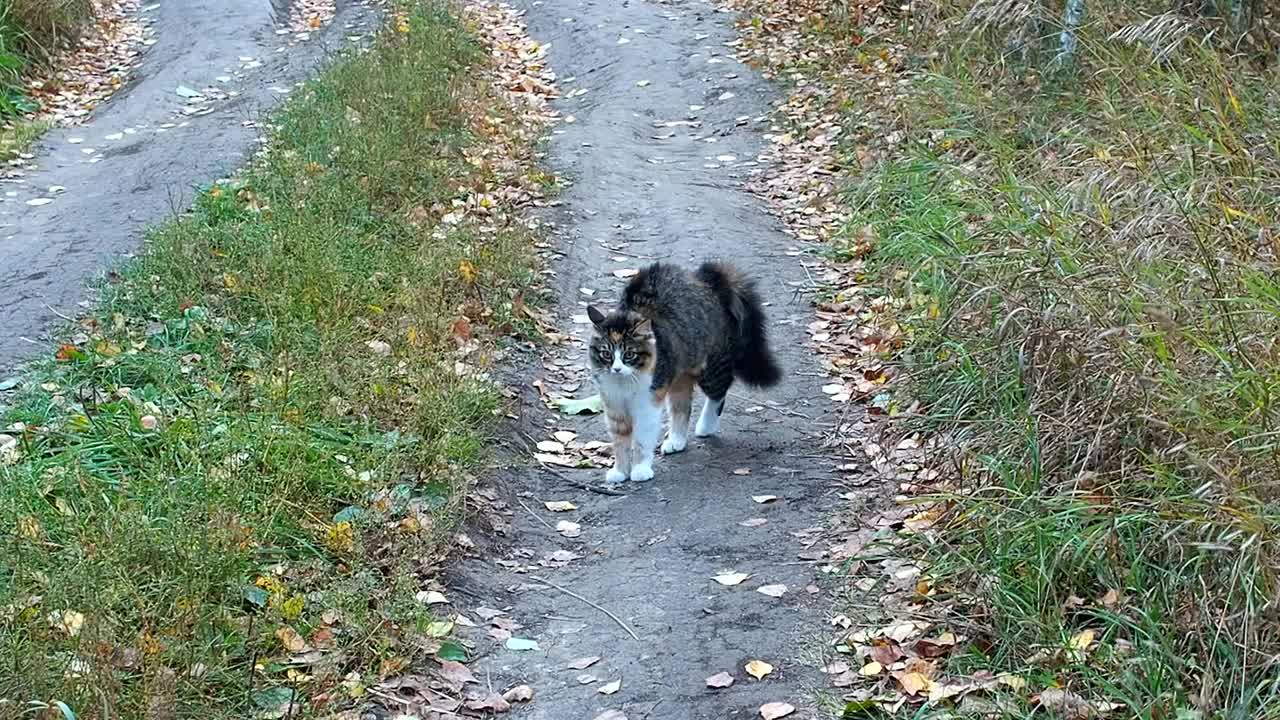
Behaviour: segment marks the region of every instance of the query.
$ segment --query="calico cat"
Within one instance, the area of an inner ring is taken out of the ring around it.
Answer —
[[[590,369],[602,397],[615,455],[614,467],[606,473],[608,482],[645,481],[653,477],[654,448],[661,430],[661,405],[667,404],[671,425],[661,449],[664,455],[685,450],[695,384],[707,397],[694,431],[700,438],[718,433],[726,396],[735,377],[752,386],[769,387],[778,383],[782,374],[768,346],[765,315],[753,282],[723,263],[707,262],[692,273],[674,265],[659,262],[641,271],[628,283],[618,307],[607,315],[592,305],[587,311],[595,331],[589,347]]]

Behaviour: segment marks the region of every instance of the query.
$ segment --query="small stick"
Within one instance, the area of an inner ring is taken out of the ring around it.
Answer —
[[[595,603],[563,587],[541,577],[531,575],[530,578],[536,581],[547,585],[582,602],[606,615],[630,635],[634,639],[638,641],[641,640],[636,633],[619,618],[615,614]]]
[[[528,511],[531,516],[545,527],[554,532],[555,528],[553,527],[539,516],[526,504],[518,498],[515,498],[518,503],[525,509]]]
[[[576,480],[570,477],[556,469],[546,464],[541,464],[542,469],[556,476],[567,483],[580,489],[605,495],[612,496],[625,496],[628,494],[623,492],[609,488],[593,485]]]

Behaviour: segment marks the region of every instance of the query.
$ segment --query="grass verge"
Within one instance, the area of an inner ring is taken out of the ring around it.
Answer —
[[[941,585],[969,593],[975,642],[946,664],[952,674],[1022,672],[1041,706],[1075,718],[1113,707],[1112,715],[1138,718],[1275,717],[1280,683],[1277,586],[1280,354],[1280,249],[1274,188],[1280,178],[1280,112],[1273,100],[1277,71],[1250,42],[1226,47],[1213,39],[1229,34],[1219,19],[1166,12],[1168,3],[1091,3],[1074,69],[1053,72],[1054,11],[1003,14],[995,3],[955,2],[894,9],[813,3],[805,47],[828,47],[833,36],[845,39],[841,51],[800,60],[844,95],[844,158],[859,172],[844,194],[847,224],[831,250],[838,261],[862,266],[873,324],[895,330],[905,347],[896,355],[907,396],[891,429],[945,440],[950,480],[933,488],[953,512],[924,538]],[[1037,700],[1033,692],[1000,709],[1004,716],[1031,715]],[[945,593],[913,602],[940,608]]]
[[[447,632],[415,598],[430,577],[462,511],[471,467],[481,458],[499,397],[482,372],[500,333],[510,330],[533,274],[527,232],[506,214],[499,187],[522,182],[520,121],[489,85],[486,52],[450,4],[434,0],[403,0],[370,52],[349,54],[296,94],[276,120],[267,155],[235,181],[215,184],[200,195],[191,213],[153,231],[144,255],[118,270],[99,305],[51,359],[30,372],[3,418],[0,509],[7,530],[0,548],[0,714],[73,712],[80,717],[233,717],[314,714],[362,695],[365,686],[400,671],[424,653],[466,654],[442,639]]]

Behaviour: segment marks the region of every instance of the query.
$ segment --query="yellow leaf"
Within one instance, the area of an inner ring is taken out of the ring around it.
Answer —
[[[239,285],[239,280],[237,276],[231,273],[224,273],[222,277],[224,287],[230,290],[236,289]]]
[[[762,680],[766,676],[773,672],[773,666],[766,662],[753,659],[744,666],[747,673],[758,680]]]
[[[896,678],[902,687],[903,691],[910,695],[918,695],[923,693],[927,693],[932,686],[932,681],[920,672],[907,672],[896,675]]]
[[[60,613],[55,612],[50,614],[49,619],[51,625],[65,633],[70,637],[76,637],[80,632],[83,627],[85,620],[84,615],[74,610],[67,610]]]
[[[859,674],[869,677],[877,675],[881,673],[884,667],[878,661],[871,661],[865,665],[859,670]]]
[[[454,623],[449,620],[429,623],[426,629],[426,633],[429,637],[436,638],[440,638],[448,636],[452,631],[454,627]]]
[[[406,339],[410,345],[415,345],[418,343],[419,333],[415,326],[410,326],[406,332]]]
[[[349,552],[354,548],[355,538],[355,533],[354,528],[349,521],[341,521],[333,526],[327,531],[326,540],[328,547],[336,552],[344,553]]]
[[[477,277],[477,271],[474,265],[468,260],[463,259],[459,265],[459,274],[467,283],[474,283]]]
[[[564,512],[576,510],[577,506],[568,501],[548,501],[543,503],[547,509],[553,512]]]
[[[1087,650],[1089,646],[1093,643],[1096,633],[1092,629],[1087,629],[1075,635],[1071,640],[1070,647],[1075,650],[1080,651]]]
[[[285,619],[292,620],[298,618],[301,614],[305,605],[305,598],[300,594],[295,594],[281,605],[281,614]]]

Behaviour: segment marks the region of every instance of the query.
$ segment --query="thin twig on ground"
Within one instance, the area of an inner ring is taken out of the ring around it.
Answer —
[[[539,516],[526,504],[518,498],[515,500],[536,520],[545,527],[554,532],[555,530],[553,526],[552,526]]]
[[[606,615],[625,631],[634,639],[638,641],[640,640],[639,636],[624,622],[614,614],[608,610],[574,592],[541,577],[530,575],[531,579],[549,586],[584,603]]]

